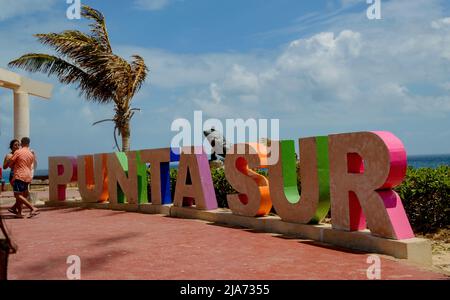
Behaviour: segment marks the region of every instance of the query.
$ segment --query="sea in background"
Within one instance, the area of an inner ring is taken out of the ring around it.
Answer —
[[[408,166],[414,167],[415,168],[436,168],[440,166],[450,166],[450,154],[445,154],[443,155],[425,155],[409,156],[408,159]]]
[[[440,166],[450,166],[450,154],[445,154],[443,155],[418,155],[408,156],[408,166],[416,168],[436,168]],[[48,176],[48,170],[35,170],[35,176],[42,177]],[[3,170],[3,178],[8,184],[9,180],[9,170]],[[171,168],[178,168],[178,163],[171,163]]]

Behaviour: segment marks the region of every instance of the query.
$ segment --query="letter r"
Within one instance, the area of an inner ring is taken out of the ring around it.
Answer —
[[[344,230],[353,231],[365,228],[365,219],[372,234],[386,238],[399,239],[408,239],[414,236],[399,195],[391,189],[401,184],[404,179],[407,167],[406,154],[403,144],[396,136],[388,132],[358,132],[360,133],[339,134],[329,136],[330,180],[331,210],[333,228]]]

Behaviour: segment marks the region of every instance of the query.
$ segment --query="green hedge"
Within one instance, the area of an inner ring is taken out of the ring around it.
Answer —
[[[440,228],[447,228],[450,224],[450,166],[443,166],[435,169],[427,168],[422,168],[416,169],[412,168],[408,168],[407,175],[402,185],[395,189],[403,200],[403,204],[411,224],[415,232],[420,232],[424,233],[433,232]]]
[[[225,174],[224,169],[221,168],[211,169],[211,173],[217,200],[218,202],[218,206],[224,208],[228,208],[227,197],[228,194],[232,194],[237,193],[235,189],[229,184],[225,176]]]
[[[411,224],[415,232],[426,233],[435,231],[440,228],[448,228],[450,225],[450,166],[444,166],[436,169],[426,168],[417,169],[408,168],[407,174],[403,184],[395,189],[403,200],[403,204]],[[212,169],[211,173],[219,207],[228,207],[226,197],[227,194],[236,193],[226,179],[224,169],[218,169]],[[177,169],[171,169],[170,173],[172,197],[173,197],[177,173]],[[257,172],[267,177],[267,171],[258,170]],[[300,190],[300,179],[298,179],[298,186]]]

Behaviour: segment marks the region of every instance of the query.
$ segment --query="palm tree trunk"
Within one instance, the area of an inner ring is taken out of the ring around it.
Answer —
[[[122,146],[122,151],[125,152],[130,151],[130,125],[129,120],[127,120],[123,127],[124,128],[121,128]]]

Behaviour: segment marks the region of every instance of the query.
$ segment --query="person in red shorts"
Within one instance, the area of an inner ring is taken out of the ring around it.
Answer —
[[[21,144],[22,148],[16,151],[15,152],[10,161],[10,165],[12,165],[14,170],[13,185],[13,189],[14,195],[16,199],[17,205],[17,217],[23,218],[22,211],[22,205],[24,205],[30,209],[29,218],[36,216],[39,212],[37,208],[36,208],[27,200],[29,195],[29,186],[32,180],[32,170],[35,159],[34,153],[30,151],[29,147],[30,143],[30,139],[27,137],[21,138]]]

